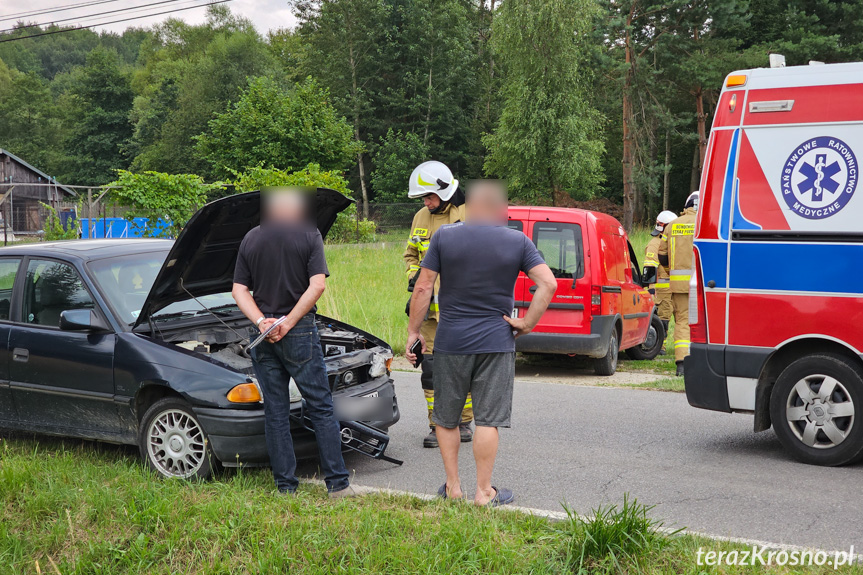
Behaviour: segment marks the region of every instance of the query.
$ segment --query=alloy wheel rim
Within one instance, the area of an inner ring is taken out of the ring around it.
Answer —
[[[186,478],[195,474],[203,466],[206,449],[204,434],[197,422],[188,414],[181,410],[172,409],[160,413],[151,423],[148,430],[147,438],[148,454],[151,461],[162,474],[173,477]]]
[[[827,449],[835,447],[845,441],[853,426],[855,418],[855,407],[847,388],[835,378],[821,374],[814,374],[806,377],[798,381],[789,393],[786,403],[786,419],[793,433],[806,446],[818,449]]]
[[[648,330],[648,332],[642,347],[644,350],[649,351],[653,349],[657,342],[658,337],[657,330],[651,325]]]

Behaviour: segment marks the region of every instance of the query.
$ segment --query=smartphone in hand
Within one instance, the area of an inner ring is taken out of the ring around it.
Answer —
[[[410,349],[410,352],[416,355],[416,361],[414,366],[418,368],[422,362],[424,357],[422,351],[422,343],[420,339],[417,339]]]

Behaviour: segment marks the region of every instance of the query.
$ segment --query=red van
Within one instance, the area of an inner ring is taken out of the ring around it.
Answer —
[[[578,355],[594,358],[596,374],[609,375],[615,373],[619,350],[636,359],[651,359],[658,355],[665,337],[663,324],[656,315],[653,297],[642,285],[638,262],[625,230],[615,218],[602,213],[566,208],[510,206],[509,211],[509,226],[522,232],[532,239],[557,279],[558,287],[548,309],[532,332],[517,339],[517,352]],[[515,286],[515,300],[514,317],[523,316],[532,301],[536,286],[525,274],[520,274]]]

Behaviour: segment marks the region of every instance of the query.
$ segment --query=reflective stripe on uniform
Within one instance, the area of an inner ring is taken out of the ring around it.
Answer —
[[[432,409],[434,404],[434,399],[433,395],[429,396],[426,396],[426,398],[427,404],[429,409]]]
[[[672,270],[668,273],[670,273],[669,281],[690,281],[692,274],[692,270]]]
[[[657,289],[663,289],[670,288],[670,283],[666,282],[667,283],[658,283],[654,284],[654,287]]]
[[[675,349],[683,347],[690,347],[690,340],[678,340],[674,342],[674,347]]]
[[[472,396],[470,395],[468,395],[467,399],[464,406],[464,409],[472,409]]]

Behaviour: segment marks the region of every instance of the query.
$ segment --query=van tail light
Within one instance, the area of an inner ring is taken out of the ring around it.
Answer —
[[[591,289],[591,316],[597,316],[602,314],[602,309],[601,286],[597,285],[593,285]]]
[[[700,259],[698,251],[694,249],[693,262],[693,272],[690,280],[689,297],[689,304],[688,308],[689,314],[690,338],[691,343],[707,344],[707,321],[705,309],[705,296],[703,284],[701,280],[702,275],[701,270]]]

